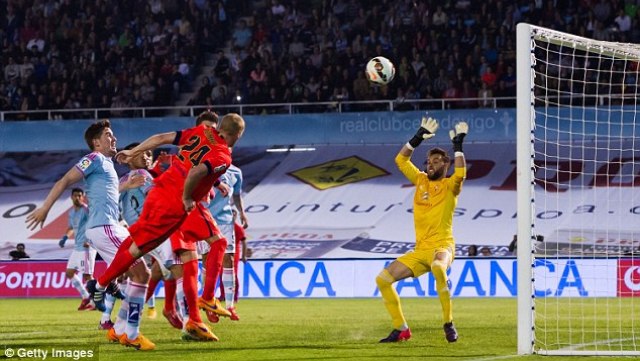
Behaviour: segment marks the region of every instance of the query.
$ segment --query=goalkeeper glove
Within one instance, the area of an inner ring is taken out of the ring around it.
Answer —
[[[421,122],[421,126],[416,133],[407,144],[413,149],[419,146],[424,139],[428,139],[436,135],[435,133],[439,126],[437,120],[430,117],[428,118],[423,117]]]
[[[67,235],[64,235],[60,240],[58,244],[62,249],[65,245],[66,240],[67,242],[68,237]]]
[[[460,122],[455,125],[454,129],[450,130],[449,134],[453,144],[453,148],[454,152],[463,152],[462,147],[463,141],[467,133],[469,128],[467,122]]]

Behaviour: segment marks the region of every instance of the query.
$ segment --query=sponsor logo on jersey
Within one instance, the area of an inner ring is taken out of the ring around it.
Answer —
[[[80,169],[80,170],[84,171],[91,165],[92,161],[87,158],[84,158],[79,162],[78,166]]]

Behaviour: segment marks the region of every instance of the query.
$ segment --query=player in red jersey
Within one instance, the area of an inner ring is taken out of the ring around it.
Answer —
[[[198,261],[195,246],[197,241],[203,240],[213,248],[225,249],[227,242],[210,213],[204,202],[198,202],[195,209],[189,214],[181,226],[170,237],[173,250],[186,266],[183,279],[178,281],[178,300],[182,310],[188,311],[188,315],[182,315],[190,320],[185,325],[183,339],[208,341],[217,340],[217,337],[201,324],[202,320],[199,313],[199,308],[206,310],[208,315],[210,314],[218,316],[231,317],[231,313],[224,308],[217,299],[212,297],[208,299],[198,299],[197,286]],[[205,111],[196,118],[196,125],[202,124],[209,127],[217,127],[218,115],[210,111]],[[219,259],[212,258],[206,261],[220,268],[223,252],[221,252]],[[228,193],[228,187],[224,187],[221,182],[215,189],[225,194]],[[204,280],[206,290],[214,286],[213,282]],[[211,195],[206,195],[207,200]]]
[[[196,207],[197,203],[206,196],[219,177],[231,164],[231,149],[243,134],[245,126],[243,118],[239,114],[231,113],[223,116],[217,129],[204,125],[180,131],[153,135],[133,149],[119,152],[116,156],[117,161],[125,163],[142,152],[153,149],[161,145],[173,144],[181,147],[176,159],[172,163],[168,170],[155,180],[155,185],[148,194],[143,210],[138,221],[129,228],[131,236],[122,243],[112,263],[98,280],[91,292],[104,292],[104,286],[123,273],[140,257],[156,247],[178,229]],[[197,284],[186,284],[194,265],[197,274],[197,259],[186,262],[183,258],[183,268],[185,281],[185,293],[197,289]],[[197,322],[199,315],[185,325],[188,332],[190,325],[195,332],[208,333],[217,339],[202,322]],[[212,234],[212,242],[220,235]],[[199,212],[200,207],[194,211]]]

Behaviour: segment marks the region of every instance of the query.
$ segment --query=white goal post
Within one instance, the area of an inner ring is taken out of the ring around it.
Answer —
[[[636,121],[640,112],[640,45],[594,40],[522,23],[517,26],[517,182],[518,354],[573,355],[640,355],[640,122]]]

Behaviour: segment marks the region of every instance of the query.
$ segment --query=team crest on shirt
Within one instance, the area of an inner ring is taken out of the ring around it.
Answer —
[[[85,170],[90,166],[92,162],[87,158],[83,158],[79,163],[78,167],[79,165],[80,170],[84,171]]]

